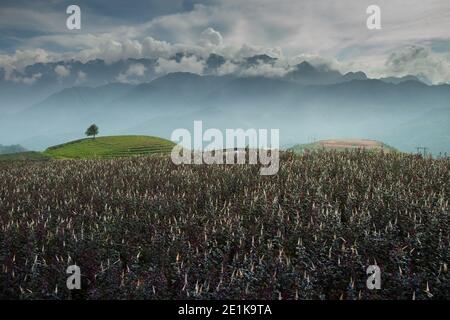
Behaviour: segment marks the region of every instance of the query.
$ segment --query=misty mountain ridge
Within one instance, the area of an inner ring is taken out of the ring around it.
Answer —
[[[148,58],[135,59],[131,58],[110,63],[100,59],[91,60],[84,63],[75,60],[33,64],[26,66],[22,72],[14,70],[7,74],[4,69],[0,67],[0,112],[12,113],[30,106],[56,92],[75,86],[86,86],[95,87],[117,82],[137,84],[150,82],[166,74],[159,68],[158,59]],[[305,85],[325,85],[356,80],[366,80],[369,78],[362,72],[351,72],[344,74],[324,66],[315,66],[305,61],[293,67],[282,79]],[[203,75],[216,75],[221,74],[221,67],[228,62],[233,63],[240,70],[254,70],[263,65],[274,65],[278,59],[265,54],[248,57],[238,61],[229,61],[223,56],[216,54],[211,54],[206,58],[198,60],[204,64]],[[394,84],[412,80],[428,83],[426,79],[410,75],[401,78],[391,77],[379,79]],[[184,58],[193,56],[188,54],[178,53],[168,59],[179,63]],[[239,74],[229,74],[229,76],[239,76]]]
[[[310,75],[313,83],[322,78],[339,80],[339,74],[329,70],[318,70],[308,63],[304,63],[296,70],[295,79],[289,77],[273,78],[258,76],[248,77],[201,75],[183,72],[171,73],[142,84],[109,83],[98,87],[80,86],[63,89],[31,107],[0,119],[0,135],[5,143],[14,144],[19,143],[30,149],[40,150],[52,145],[82,137],[86,127],[92,123],[98,124],[102,135],[125,134],[155,135],[170,139],[171,132],[178,128],[191,128],[194,120],[203,120],[205,127],[224,128],[280,128],[280,144],[285,145],[307,142],[308,137],[315,136],[320,139],[353,137],[380,140],[402,150],[411,151],[418,145],[428,146],[434,153],[449,152],[449,117],[450,85],[430,86],[410,79],[396,84],[380,80],[366,79],[362,72],[343,75],[348,80],[328,84],[305,84],[306,75]],[[410,134],[418,127],[423,131],[419,134]],[[439,122],[436,122],[436,110],[440,110]]]
[[[7,146],[3,145],[0,144],[0,155],[7,154],[11,154],[24,152],[28,151],[25,148],[20,145],[11,145]]]

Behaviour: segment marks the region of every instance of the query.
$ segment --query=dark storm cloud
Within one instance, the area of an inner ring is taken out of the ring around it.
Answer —
[[[207,4],[209,1],[201,0],[135,0],[131,1],[119,0],[49,0],[36,0],[32,1],[28,0],[2,0],[0,3],[0,11],[4,8],[14,8],[50,11],[59,11],[64,12],[66,7],[73,4],[78,5],[84,9],[88,10],[99,16],[104,16],[113,19],[125,20],[129,22],[141,22],[159,16],[192,10],[197,3]]]
[[[203,0],[136,0],[132,1],[116,0],[45,0],[1,0],[0,5],[0,51],[11,51],[20,46],[22,42],[35,37],[65,32],[66,9],[69,5],[76,4],[82,8],[83,20],[90,22],[83,25],[88,32],[103,31],[118,25],[133,25],[147,22],[157,17],[179,13],[184,13],[193,10],[196,4],[206,5],[214,2]]]

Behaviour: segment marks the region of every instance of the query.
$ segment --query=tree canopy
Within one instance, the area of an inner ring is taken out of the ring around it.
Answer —
[[[98,135],[99,131],[99,129],[97,125],[93,124],[90,126],[89,126],[85,133],[87,137],[92,136],[95,140],[95,136]]]

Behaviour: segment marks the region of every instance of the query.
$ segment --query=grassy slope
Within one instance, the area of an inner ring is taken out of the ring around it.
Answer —
[[[0,161],[25,161],[23,160],[40,161],[48,160],[51,158],[50,157],[40,152],[28,151],[30,152],[23,152],[11,154],[0,155]]]
[[[119,157],[160,153],[167,154],[172,150],[174,143],[170,141],[161,138],[148,136],[109,136],[107,137],[101,137],[78,140],[48,148],[43,154],[56,158],[70,158]]]
[[[357,143],[355,144],[351,144],[347,147],[334,147],[336,148],[325,147],[322,143],[322,141],[317,141],[317,142],[305,144],[298,144],[288,149],[296,153],[301,153],[305,151],[306,150],[319,150],[326,149],[330,150],[331,149],[341,151],[343,151],[347,149],[355,149],[359,148],[364,149],[362,148],[364,147],[358,145]],[[379,146],[379,148],[364,148],[365,150],[375,151],[380,150],[382,145],[382,147],[383,151],[388,152],[394,152],[398,151],[394,148],[384,143],[380,142],[378,142]],[[328,140],[323,140],[326,141]]]

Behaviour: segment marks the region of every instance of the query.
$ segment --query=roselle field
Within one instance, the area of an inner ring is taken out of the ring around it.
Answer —
[[[367,299],[448,299],[450,290],[449,263],[449,232],[450,158],[433,159],[397,153],[355,152],[311,152],[298,156],[287,153],[282,154],[280,171],[275,176],[259,176],[259,166],[243,165],[197,165],[175,166],[168,157],[157,156],[96,160],[57,160],[37,162],[0,162],[0,298],[89,299]],[[74,263],[82,269],[81,290],[69,291],[66,286],[66,268]],[[366,285],[368,265],[378,265],[381,270],[381,290],[369,290]]]

